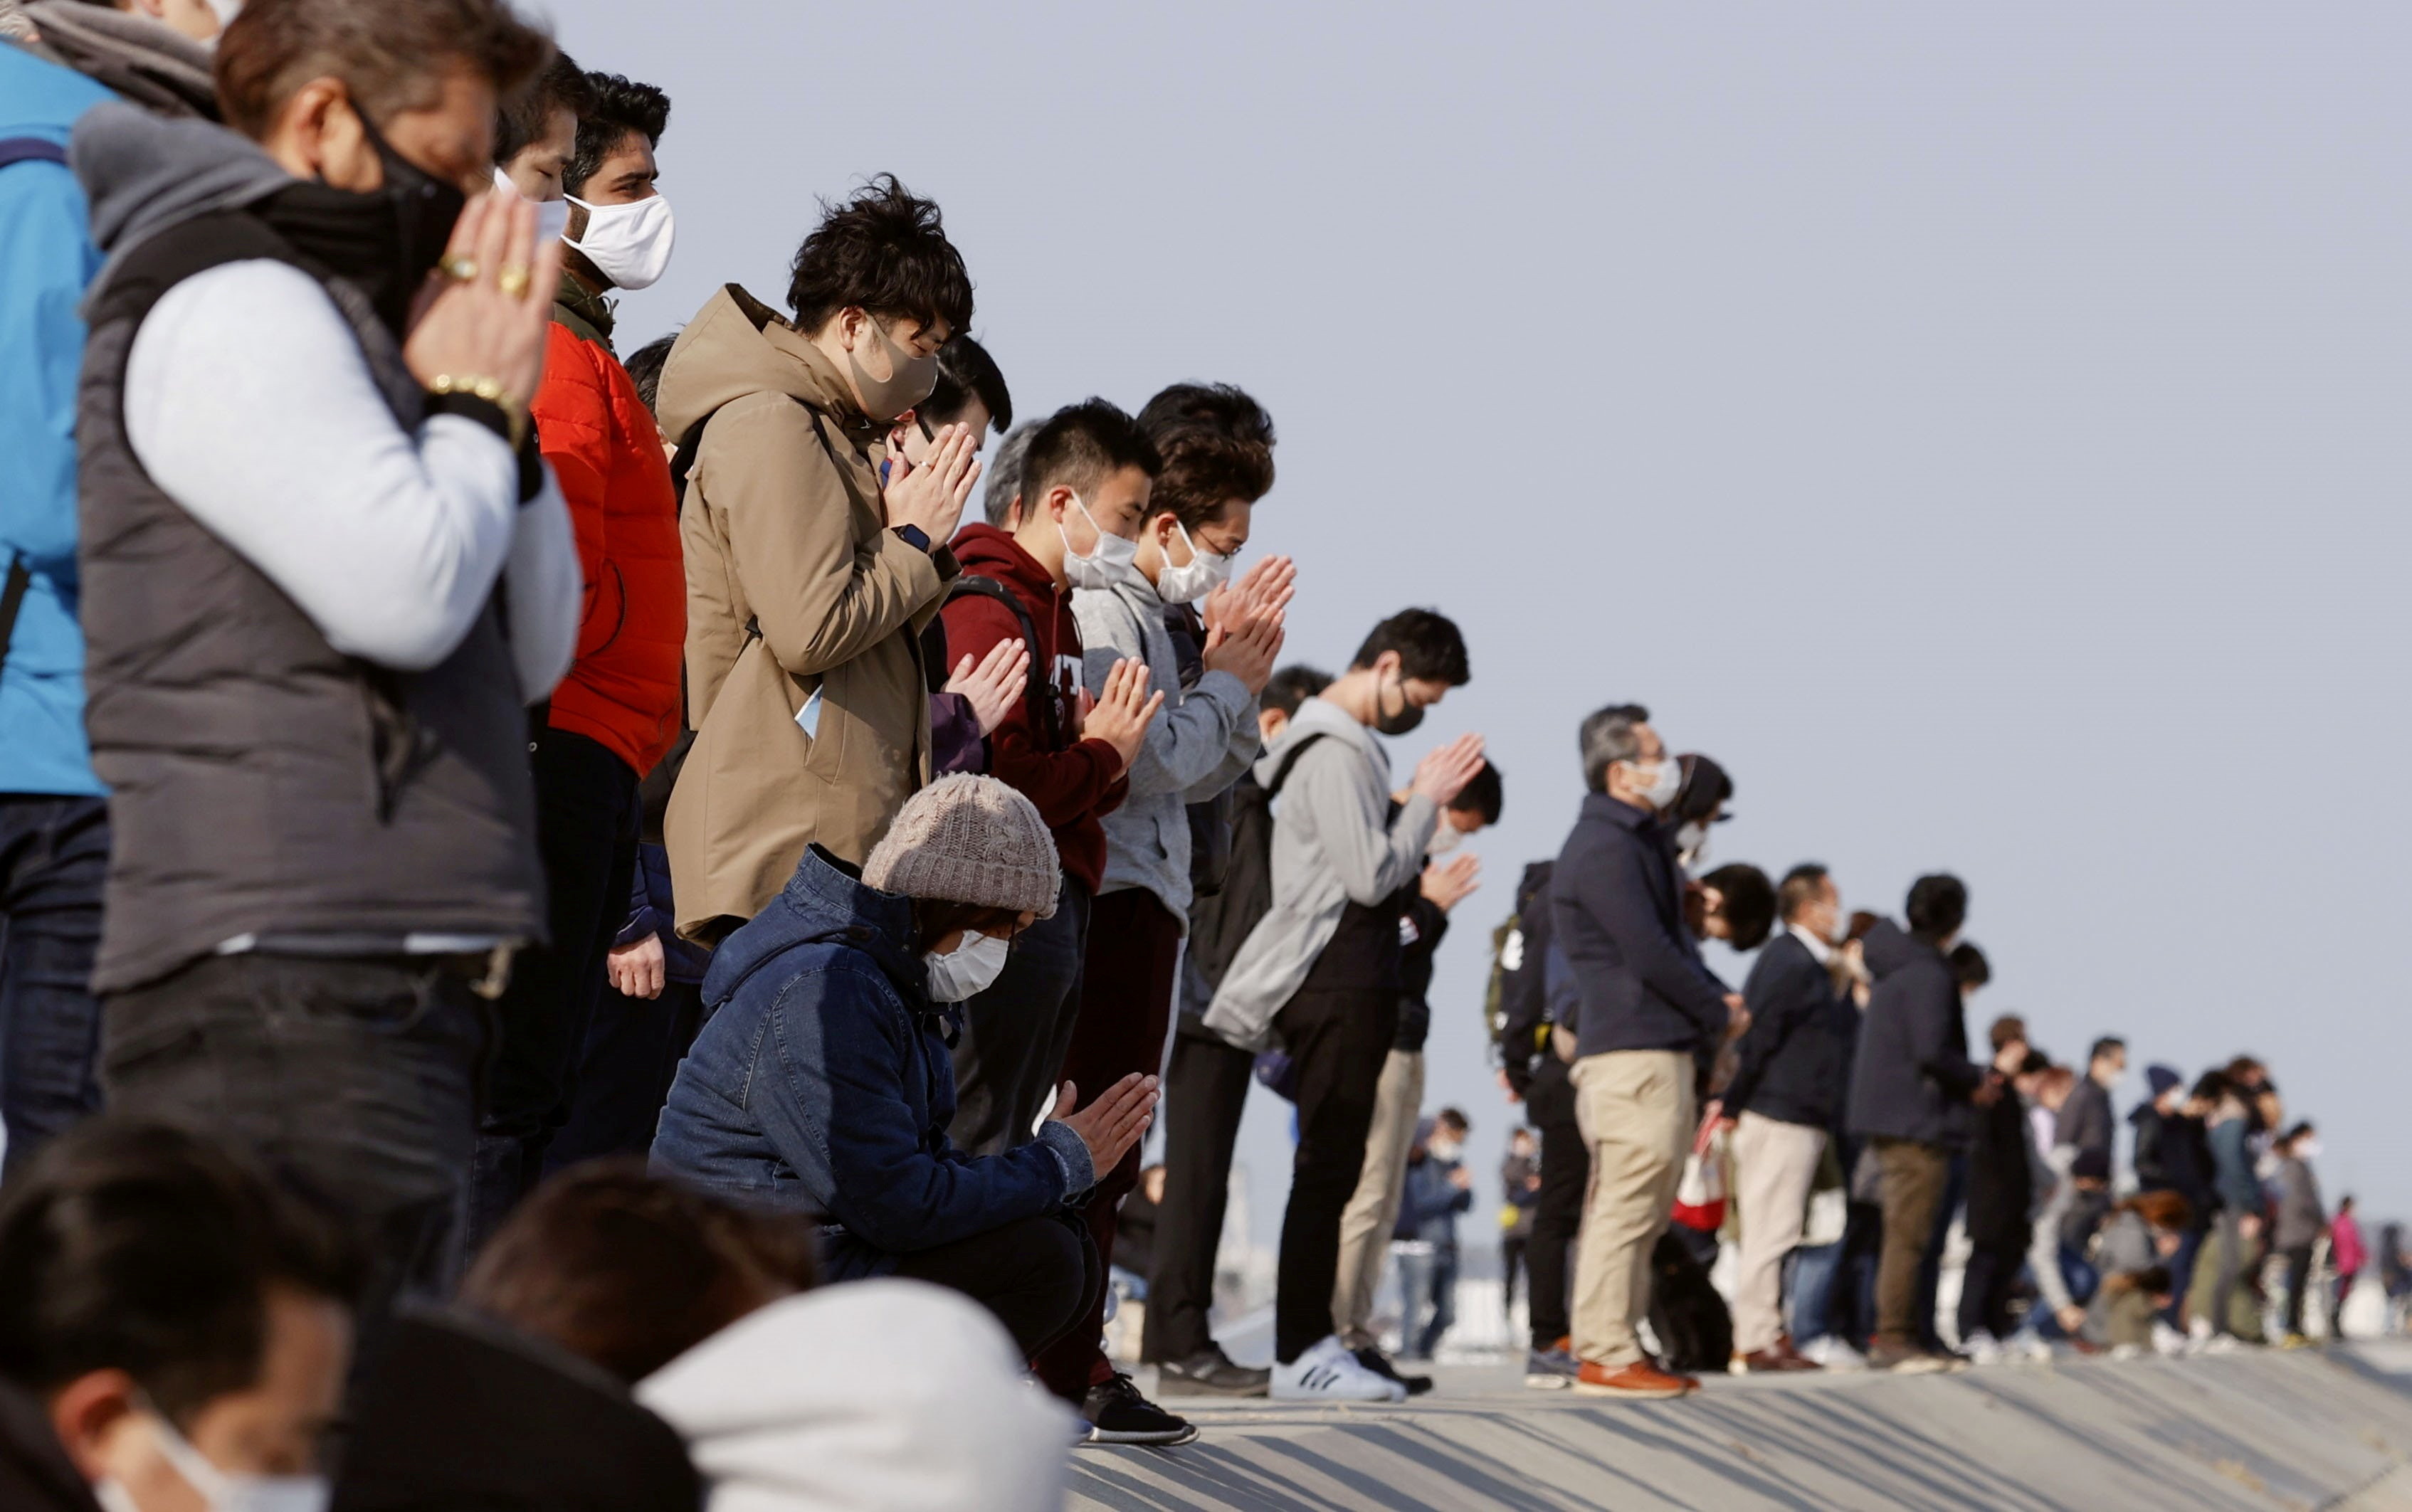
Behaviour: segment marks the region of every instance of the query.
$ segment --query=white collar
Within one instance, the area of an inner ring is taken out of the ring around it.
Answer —
[[[1833,948],[1831,944],[1814,933],[1797,925],[1787,925],[1787,931],[1808,949],[1817,963],[1822,966],[1831,964],[1833,954]]]

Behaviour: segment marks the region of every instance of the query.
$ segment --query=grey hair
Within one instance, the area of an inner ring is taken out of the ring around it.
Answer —
[[[1000,529],[1008,529],[1012,506],[1020,492],[1027,451],[1040,423],[1027,420],[1007,434],[986,464],[987,480],[983,496],[983,508],[989,523]]]
[[[1616,763],[1635,761],[1640,756],[1642,747],[1636,729],[1649,721],[1648,709],[1638,704],[1607,706],[1587,716],[1581,727],[1579,741],[1586,785],[1591,792],[1606,793],[1608,770]]]

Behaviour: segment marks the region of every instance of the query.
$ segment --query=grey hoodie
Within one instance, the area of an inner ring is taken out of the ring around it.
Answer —
[[[218,118],[211,46],[192,39],[148,15],[82,0],[34,0],[22,7],[22,22],[30,22],[39,39],[35,48],[128,99],[162,114]],[[4,15],[0,16],[0,35],[11,35]]]
[[[1287,753],[1311,737],[1325,737],[1298,757],[1272,806],[1272,904],[1233,958],[1205,1015],[1206,1027],[1238,1049],[1261,1050],[1269,1043],[1271,1022],[1305,979],[1350,902],[1373,908],[1418,876],[1438,819],[1438,806],[1422,795],[1412,795],[1394,821],[1389,817],[1391,770],[1375,734],[1326,698],[1306,699],[1281,737],[1256,764],[1257,780],[1271,786]]]
[[[83,308],[88,317],[128,255],[156,236],[204,214],[250,204],[296,181],[252,141],[213,123],[192,119],[164,119],[126,103],[111,102],[96,106],[79,118],[70,139],[68,162],[89,198],[92,238],[109,260],[87,292]]]
[[[1256,696],[1229,672],[1209,670],[1188,690],[1182,689],[1175,649],[1164,623],[1163,604],[1151,582],[1135,567],[1127,567],[1112,589],[1076,591],[1072,605],[1085,652],[1084,683],[1092,695],[1100,693],[1117,659],[1141,657],[1150,668],[1150,688],[1166,697],[1128,771],[1128,796],[1119,809],[1103,816],[1109,856],[1099,892],[1141,888],[1154,892],[1186,934],[1192,892],[1190,831],[1186,804],[1211,800],[1238,782],[1259,748]]]

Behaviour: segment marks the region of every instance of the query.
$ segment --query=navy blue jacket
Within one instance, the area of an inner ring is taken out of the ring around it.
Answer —
[[[1859,1008],[1834,990],[1831,974],[1789,930],[1778,933],[1760,952],[1743,988],[1752,1024],[1738,1043],[1739,1066],[1723,1097],[1728,1117],[1748,1110],[1769,1119],[1828,1129],[1841,1117],[1848,1092],[1859,1023]]]
[[[1729,1020],[1725,986],[1707,969],[1682,919],[1682,882],[1670,844],[1648,814],[1631,805],[1597,793],[1588,795],[1552,871],[1551,888],[1554,944],[1565,954],[1579,994],[1578,1052],[1581,1057],[1610,1051],[1662,1050],[1706,1057],[1713,1054]]]
[[[778,898],[717,948],[702,991],[711,1017],[678,1071],[651,1152],[654,1167],[740,1200],[822,1217],[827,1271],[838,1281],[892,1272],[898,1256],[964,1240],[1023,1218],[1051,1213],[1096,1182],[1085,1144],[1063,1123],[1047,1123],[1037,1141],[995,1156],[972,1157],[954,1148],[945,1133],[957,1101],[942,1009],[926,997],[926,969],[913,947],[910,900],[869,888],[816,844]]]
[[[1969,1131],[1968,1098],[1985,1079],[1986,1071],[1969,1061],[1963,1000],[1943,952],[1882,919],[1865,939],[1865,961],[1875,981],[1860,1029],[1848,1107],[1849,1130],[1861,1137],[1893,1138],[1949,1147],[1965,1144]]]
[[[640,842],[633,873],[629,917],[611,942],[614,948],[636,943],[650,933],[657,935],[665,950],[666,976],[671,982],[697,983],[703,981],[711,962],[711,949],[680,937],[675,929],[675,906],[666,846],[653,842]]]
[[[1456,1217],[1470,1209],[1473,1193],[1455,1186],[1450,1178],[1462,1163],[1427,1156],[1411,1161],[1405,1174],[1400,1214],[1393,1227],[1393,1239],[1431,1242],[1436,1249],[1454,1250],[1457,1242]]]

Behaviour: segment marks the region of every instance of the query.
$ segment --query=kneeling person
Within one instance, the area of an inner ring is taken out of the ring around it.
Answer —
[[[956,1096],[948,1046],[958,1003],[984,989],[1002,968],[1016,932],[1053,909],[1061,882],[1053,840],[1031,801],[994,779],[956,774],[916,793],[858,874],[816,844],[779,897],[719,947],[704,987],[709,1021],[679,1071],[653,1150],[654,1167],[741,1199],[817,1215],[823,1225],[826,1272],[833,1281],[894,1274],[949,1285],[988,1305],[1029,1358],[1083,1316],[1103,1277],[1083,1226],[1064,1210],[1139,1140],[1155,1102],[1155,1078],[1128,1077],[1071,1118],[1068,1084],[1035,1142],[993,1156],[967,1157],[946,1137]]]

